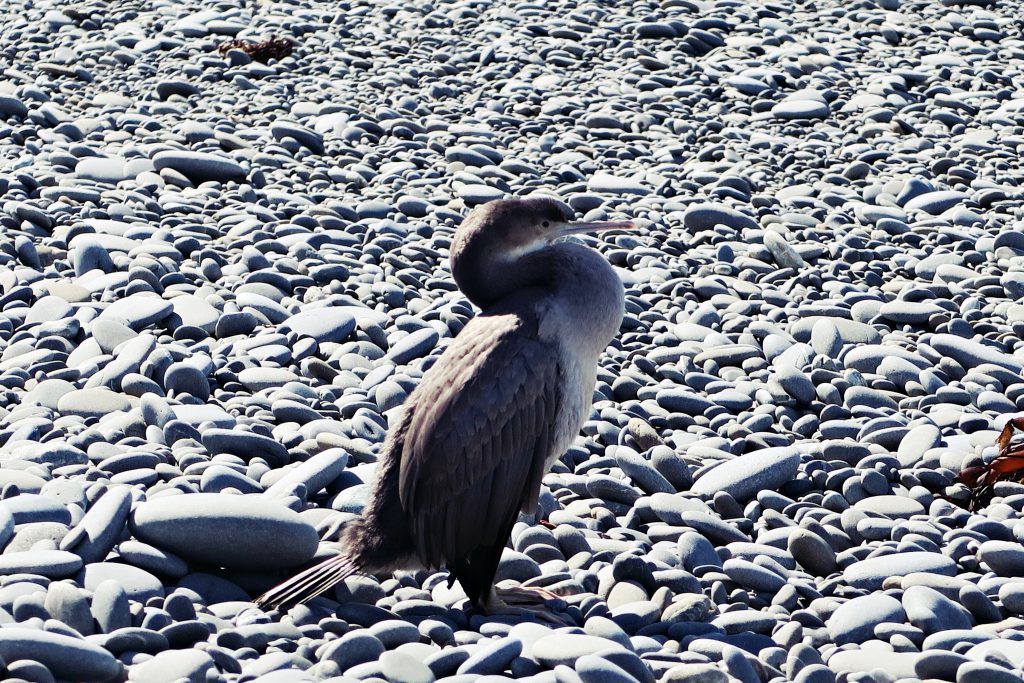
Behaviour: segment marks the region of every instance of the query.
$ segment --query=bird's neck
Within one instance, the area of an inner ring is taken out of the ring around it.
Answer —
[[[476,254],[470,253],[476,245],[470,245],[464,257],[453,266],[453,275],[459,288],[468,299],[483,310],[487,310],[513,294],[529,288],[538,288],[544,290],[554,290],[561,273],[562,262],[566,260],[563,247],[568,245],[557,244],[547,246],[530,252],[512,255],[500,251],[483,248]]]
[[[577,325],[594,328],[592,337],[604,339],[599,343],[602,348],[618,329],[623,313],[623,287],[614,270],[600,254],[589,248],[574,243],[558,243],[512,258],[466,259],[470,266],[456,270],[454,274],[461,291],[476,305],[486,311],[516,294],[531,290],[541,293],[549,305],[557,306],[565,320],[575,320]]]

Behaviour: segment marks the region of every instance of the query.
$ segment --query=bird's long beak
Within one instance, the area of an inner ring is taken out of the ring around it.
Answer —
[[[567,222],[557,227],[555,231],[555,238],[562,237],[571,235],[600,232],[619,229],[624,230],[628,230],[635,229],[635,223],[628,220],[622,221],[603,221],[581,222]]]

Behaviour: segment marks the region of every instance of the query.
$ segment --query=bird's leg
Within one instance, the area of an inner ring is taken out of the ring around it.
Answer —
[[[525,617],[558,627],[577,625],[573,619],[567,615],[553,611],[552,607],[544,604],[548,601],[555,600],[562,601],[558,596],[544,589],[517,586],[506,588],[492,587],[480,605],[481,611],[490,616],[498,616]]]

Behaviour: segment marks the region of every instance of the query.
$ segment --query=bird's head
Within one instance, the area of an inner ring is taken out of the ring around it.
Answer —
[[[560,201],[547,197],[531,197],[523,199],[508,199],[493,201],[475,208],[466,218],[457,231],[451,247],[452,272],[460,289],[478,304],[491,297],[472,293],[487,292],[496,296],[504,288],[498,282],[505,267],[523,263],[522,258],[543,249],[559,239],[572,235],[616,229],[631,229],[635,225],[629,221],[573,222]]]
[[[524,199],[510,199],[493,201],[478,207],[471,212],[457,231],[453,245],[453,251],[476,241],[486,244],[493,256],[499,256],[506,261],[511,261],[523,255],[542,248],[561,238],[576,234],[591,233],[614,229],[631,229],[634,223],[627,221],[573,222],[564,209],[562,204],[553,198],[543,197],[532,197]]]

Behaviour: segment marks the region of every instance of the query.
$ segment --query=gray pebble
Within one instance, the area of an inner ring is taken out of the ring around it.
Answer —
[[[159,547],[165,548],[185,558],[220,566],[237,567],[247,569],[285,567],[295,566],[311,558],[319,542],[315,529],[293,512],[263,497],[237,496],[199,493],[158,498],[141,504],[132,511],[131,528],[138,537]]]
[[[780,103],[772,108],[772,113],[775,117],[786,120],[823,119],[828,117],[830,111],[828,105],[822,102],[811,100],[789,100]]]
[[[759,225],[750,217],[736,210],[724,205],[718,204],[703,203],[691,205],[686,211],[683,218],[684,224],[689,230],[696,231],[711,229],[716,225],[723,225],[737,229],[759,229]]]
[[[245,179],[246,173],[242,166],[228,157],[217,154],[186,151],[164,150],[154,155],[152,160],[156,170],[171,169],[180,173],[194,182],[199,183],[210,180],[223,181]]]
[[[126,487],[109,487],[105,492],[88,510],[78,525],[61,541],[60,548],[76,553],[85,564],[103,560],[116,542],[126,524],[131,505],[131,496]]]
[[[957,669],[956,676],[957,683],[1017,683],[1020,679],[1019,674],[1015,672],[996,665],[985,662],[965,662]]]
[[[830,638],[838,644],[861,643],[873,638],[875,628],[881,623],[903,623],[906,615],[900,601],[890,596],[881,594],[874,594],[854,598],[842,605],[832,613],[827,622],[827,626]]]
[[[836,570],[836,553],[819,535],[804,529],[795,529],[788,537],[788,549],[793,558],[806,570],[816,576],[827,576]]]
[[[122,673],[121,663],[105,650],[80,639],[36,629],[13,627],[0,628],[0,656],[6,662],[27,659],[42,663],[48,670],[60,679],[82,681],[108,681]]]
[[[390,651],[383,654],[380,658],[381,669],[388,680],[403,683],[431,683],[435,680],[435,676],[425,664],[411,656],[398,651]]]
[[[131,625],[131,618],[127,594],[121,585],[111,578],[94,587],[90,610],[101,633],[109,633]]]
[[[164,591],[162,582],[154,575],[146,571],[130,565],[114,562],[95,562],[85,566],[80,577],[83,586],[89,590],[94,590],[104,583],[111,580],[117,581],[124,589],[130,599],[143,602],[153,597],[163,597]]]
[[[593,636],[577,634],[553,633],[534,642],[531,651],[533,658],[543,665],[551,668],[563,664],[571,666],[580,658],[586,655],[592,655],[607,649],[610,641]]]
[[[523,647],[522,642],[514,638],[505,638],[484,646],[475,652],[458,667],[457,674],[471,674],[478,675],[499,674],[505,670],[517,656],[521,654]]]
[[[170,650],[157,654],[152,658],[131,669],[131,681],[153,681],[153,683],[175,683],[183,679],[188,680],[205,680],[209,672],[215,670],[214,661],[210,655],[200,650]]]
[[[712,495],[718,491],[725,491],[740,501],[750,499],[760,490],[775,490],[795,475],[799,464],[799,454],[791,449],[783,447],[765,449],[753,452],[722,463],[706,473],[695,481],[690,490],[703,495]]]
[[[944,576],[951,576],[955,574],[955,565],[951,559],[940,554],[927,552],[912,551],[904,553],[861,560],[846,567],[843,571],[844,580],[855,587],[869,589],[876,589],[881,587],[883,581],[889,576],[903,576],[916,572],[932,573]]]
[[[636,679],[626,671],[612,663],[600,657],[593,655],[585,655],[576,660],[575,669],[583,683],[630,683]]]
[[[992,570],[1001,575],[1011,577],[1021,576],[1024,571],[1024,546],[1017,542],[993,540],[982,542],[977,551],[978,559],[988,565]]]

